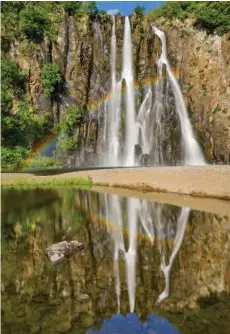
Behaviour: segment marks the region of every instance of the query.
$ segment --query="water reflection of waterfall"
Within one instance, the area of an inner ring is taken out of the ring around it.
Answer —
[[[151,85],[147,88],[144,98],[138,111],[135,105],[134,87],[132,44],[130,24],[128,16],[125,18],[124,29],[123,60],[121,80],[117,81],[116,74],[116,32],[115,17],[113,17],[113,21],[111,41],[111,97],[109,107],[105,116],[107,124],[104,137],[107,144],[107,148],[105,152],[105,165],[111,165],[115,166],[119,165],[132,166],[141,164],[158,165],[204,165],[205,161],[200,147],[195,137],[180,87],[173,73],[167,57],[166,38],[164,32],[153,26],[153,32],[161,39],[162,49],[160,57],[157,61],[157,82],[154,89]],[[122,84],[124,84],[125,90],[125,103],[124,134],[121,130],[121,94]],[[178,123],[178,127],[172,124],[172,120]]]
[[[121,284],[119,265],[121,259],[125,260],[126,274],[130,311],[134,312],[135,306],[136,276],[137,242],[141,229],[148,236],[149,240],[152,245],[156,244],[158,248],[161,263],[160,267],[165,279],[165,289],[159,296],[156,303],[159,303],[169,296],[170,275],[175,258],[181,246],[183,239],[189,215],[190,209],[186,208],[169,207],[168,205],[156,203],[136,198],[124,198],[114,194],[108,194],[104,193],[99,195],[99,203],[100,207],[96,208],[97,212],[90,212],[99,215],[102,220],[106,221],[107,230],[113,241],[113,256],[114,266],[115,288],[117,298],[118,312],[120,312]],[[128,244],[126,245],[123,232],[127,226],[128,236]],[[88,210],[94,206],[88,204],[87,209]],[[90,196],[87,202],[90,203]],[[167,247],[170,251],[166,252]],[[169,248],[169,243],[172,244]]]

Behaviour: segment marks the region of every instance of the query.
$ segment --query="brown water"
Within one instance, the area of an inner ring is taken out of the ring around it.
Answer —
[[[31,190],[25,191],[3,190],[2,195],[2,333],[86,333],[88,327],[100,328],[102,321],[117,313],[119,306],[121,314],[127,314],[133,306],[136,313],[144,321],[150,313],[162,315],[170,321],[182,333],[229,333],[230,323],[230,216],[197,211],[170,205],[132,198],[126,198],[115,195],[79,190],[66,190]],[[64,239],[70,240],[75,239],[85,244],[85,250],[78,252],[63,264],[52,266],[44,251],[49,246]],[[169,293],[161,303],[156,304],[166,287],[166,280],[169,280]],[[171,269],[168,276],[163,274],[169,263]],[[125,261],[131,248],[134,250],[129,261]],[[117,253],[119,257],[116,268],[115,256]],[[116,254],[116,246],[120,249]],[[131,263],[134,258],[136,265]],[[119,270],[119,275],[114,268]]]

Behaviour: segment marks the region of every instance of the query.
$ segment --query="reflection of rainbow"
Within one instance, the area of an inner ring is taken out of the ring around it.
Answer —
[[[31,168],[31,164],[33,159],[39,156],[45,155],[46,156],[50,156],[49,151],[53,148],[55,148],[55,144],[58,137],[59,137],[59,133],[55,135],[51,135],[47,137],[46,136],[46,140],[33,150],[32,157],[31,157],[26,160],[25,161],[25,165],[29,167],[26,168],[30,169]],[[150,77],[146,79],[144,79],[140,82],[135,81],[134,83],[134,87],[136,94],[140,89],[144,89],[147,88],[151,86],[157,82],[157,78],[155,77]],[[89,112],[93,112],[95,111],[107,104],[111,101],[111,92],[104,97],[104,100],[99,100],[89,105]],[[124,96],[126,92],[125,85],[122,88],[122,96]],[[176,73],[175,72],[173,76],[178,77]]]
[[[94,224],[99,224],[100,228],[106,227],[107,230],[112,232],[112,233],[119,229],[119,225],[115,222],[113,222],[97,215],[98,214],[91,213],[90,216]],[[139,241],[143,240],[153,245],[154,242],[156,238],[155,235],[151,237],[154,239],[151,239],[149,235],[142,229],[143,230],[138,232],[140,233],[137,233],[137,238]],[[122,227],[122,233],[125,238],[127,238],[129,234],[128,228],[123,226]],[[166,239],[170,245],[174,243],[174,238],[170,239]],[[160,241],[158,240],[164,240],[164,237],[163,239],[157,238],[158,242]]]

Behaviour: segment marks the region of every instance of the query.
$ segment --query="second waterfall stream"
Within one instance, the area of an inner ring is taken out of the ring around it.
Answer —
[[[161,54],[157,62],[157,80],[155,86],[153,83],[147,88],[142,103],[138,109],[135,99],[133,65],[132,38],[129,17],[125,17],[124,30],[122,72],[117,74],[116,65],[117,52],[116,37],[116,26],[115,17],[113,16],[113,20],[110,57],[111,61],[111,97],[107,108],[105,118],[104,135],[106,150],[105,148],[103,163],[107,166],[133,166],[141,164],[141,157],[149,160],[148,165],[157,165],[161,166],[170,165],[205,165],[205,160],[201,149],[196,139],[188,114],[181,90],[176,78],[175,78],[167,57],[166,37],[164,32],[155,26],[151,27],[153,32],[161,41]],[[164,140],[164,118],[168,111],[167,105],[172,105],[179,120],[180,138],[179,144],[180,158],[175,158],[176,154],[171,153],[174,158],[170,163],[165,150]],[[138,160],[136,156],[136,148],[140,151]],[[168,99],[170,90],[172,97]]]

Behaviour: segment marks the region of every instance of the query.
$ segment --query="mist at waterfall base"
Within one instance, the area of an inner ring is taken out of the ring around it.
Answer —
[[[108,105],[105,109],[104,122],[104,137],[106,149],[103,156],[103,165],[110,166],[123,166],[156,165],[162,166],[169,165],[205,165],[205,161],[200,147],[195,137],[179,84],[174,76],[167,58],[166,39],[164,32],[156,27],[152,27],[153,33],[161,39],[162,49],[161,55],[157,62],[157,82],[155,86],[151,85],[146,89],[145,95],[143,101],[138,110],[135,100],[133,67],[132,42],[131,31],[129,17],[125,17],[122,72],[120,76],[120,80],[116,81],[119,75],[116,71],[116,27],[115,17],[113,16],[113,23],[111,41],[111,99]],[[164,124],[163,122],[164,114],[168,112],[168,105],[174,104],[175,110],[179,118],[181,137],[180,146],[181,156],[170,163],[163,146],[164,138]],[[124,101],[125,116],[123,121],[121,115],[122,93],[122,85],[125,85],[126,91]],[[164,68],[166,68],[167,79],[166,86],[163,74]],[[125,134],[121,134],[121,130],[122,122],[124,122],[123,126]],[[170,89],[172,92],[171,100],[169,93]]]

